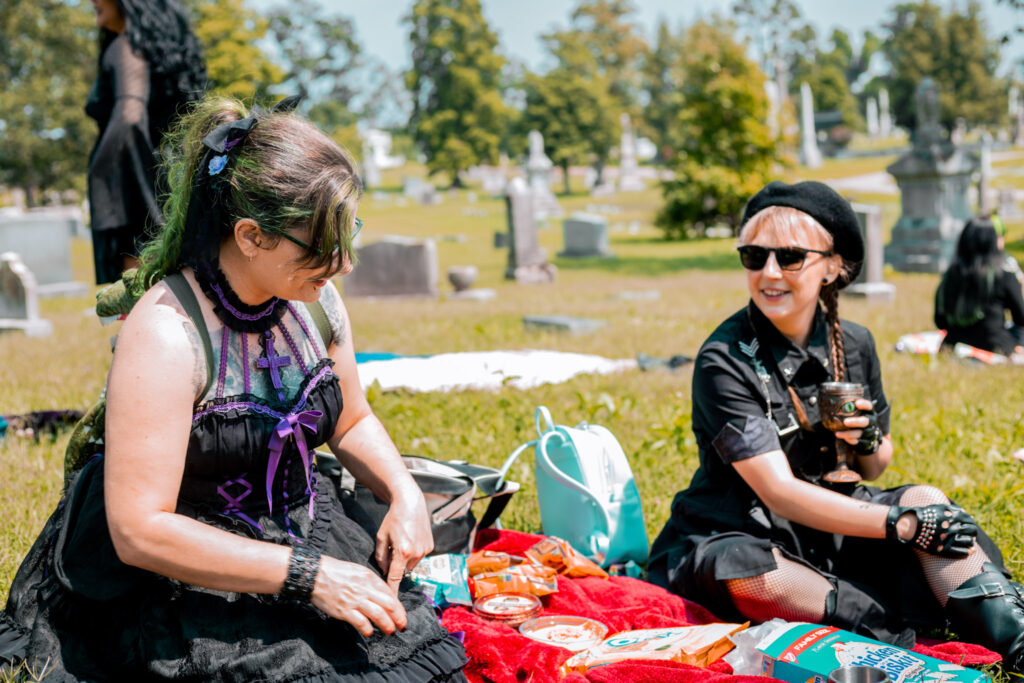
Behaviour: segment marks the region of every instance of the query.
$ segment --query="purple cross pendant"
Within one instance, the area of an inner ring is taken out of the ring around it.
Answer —
[[[279,400],[284,400],[283,386],[280,375],[280,368],[287,366],[291,364],[291,358],[286,355],[282,355],[278,356],[274,348],[274,338],[272,332],[268,330],[265,333],[265,356],[257,359],[257,367],[261,369],[266,369],[270,371],[272,385],[277,391]]]

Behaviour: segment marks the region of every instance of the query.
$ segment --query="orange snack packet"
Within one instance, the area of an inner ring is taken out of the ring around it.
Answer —
[[[526,562],[526,558],[510,555],[506,553],[497,551],[484,550],[475,552],[469,555],[467,562],[468,575],[473,575],[486,572],[496,572],[501,571],[511,566],[519,565]]]
[[[548,595],[557,591],[557,573],[552,569],[535,565],[524,564],[510,567],[502,571],[476,574],[470,578],[474,599],[497,593],[526,593],[538,596]]]
[[[743,624],[727,623],[716,623],[696,626],[638,630],[617,633],[594,646],[569,658],[562,666],[562,675],[574,672],[583,674],[590,668],[625,660],[668,660],[703,667],[715,662],[734,647],[728,636],[747,627],[748,622]]]
[[[525,552],[527,557],[540,564],[554,569],[559,573],[572,577],[596,576],[602,578],[608,578],[608,574],[598,565],[579,553],[567,542],[556,537],[548,537],[535,544]]]

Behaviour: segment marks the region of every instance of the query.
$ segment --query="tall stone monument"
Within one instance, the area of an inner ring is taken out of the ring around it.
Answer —
[[[1020,146],[1024,146],[1024,103],[1021,103],[1018,97],[1018,103],[1015,110],[1014,123],[1014,130],[1013,145],[1018,147]]]
[[[816,132],[815,128],[812,93],[809,85],[805,81],[801,86],[801,143],[799,157],[802,164],[810,168],[819,168],[822,164],[822,156],[817,144]]]
[[[554,281],[556,270],[555,266],[547,261],[546,252],[539,244],[533,201],[533,194],[522,178],[512,178],[507,187],[507,195],[508,245],[509,251],[507,268],[505,274],[506,279],[514,279],[518,283],[545,283]]]
[[[781,106],[780,97],[776,83],[771,80],[766,80],[765,85],[765,91],[769,106],[768,111],[767,124],[772,138],[774,139],[778,137],[780,133],[780,116]]]
[[[879,92],[879,135],[883,138],[890,136],[893,132],[893,128],[889,100],[889,95],[886,88],[881,88]]]
[[[994,207],[992,185],[992,148],[993,140],[992,136],[988,131],[984,131],[981,137],[980,160],[980,168],[978,188],[978,212],[982,214],[990,213]]]
[[[30,336],[47,336],[52,334],[53,328],[50,322],[39,317],[39,295],[35,276],[22,261],[19,255],[13,252],[0,253],[0,330],[19,330]]]
[[[631,120],[628,114],[623,112],[620,117],[621,129],[618,189],[622,192],[642,191],[645,187],[643,182],[639,175],[636,154],[636,142],[631,125]]]
[[[872,138],[877,138],[879,134],[879,118],[878,105],[877,101],[873,96],[867,99],[866,112],[866,118],[868,135]]]
[[[915,97],[917,128],[913,137],[913,147],[886,169],[894,177],[902,194],[902,213],[892,231],[892,238],[885,251],[886,259],[898,271],[942,273],[953,259],[959,234],[965,222],[972,214],[967,196],[972,173],[979,167],[979,160],[975,155],[955,146],[947,139],[939,121],[939,101],[937,85],[927,76],[916,88]]]
[[[559,217],[563,215],[563,211],[556,199],[551,188],[551,172],[554,164],[545,154],[542,134],[538,131],[532,129],[529,133],[529,154],[526,169],[530,191],[533,197],[532,205],[535,220],[544,220],[550,217]]]
[[[368,189],[379,187],[382,181],[381,176],[381,170],[373,150],[368,143],[364,141],[363,150],[363,186]]]

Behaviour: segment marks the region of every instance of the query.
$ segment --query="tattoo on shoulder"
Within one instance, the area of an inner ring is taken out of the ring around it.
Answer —
[[[321,302],[329,321],[334,337],[334,343],[340,345],[344,344],[346,332],[345,319],[341,308],[339,295],[335,292],[328,292],[326,296],[321,297]]]
[[[207,379],[206,374],[207,370],[204,356],[205,350],[200,335],[191,321],[183,321],[182,326],[189,340],[189,345],[193,352],[194,364],[193,375],[191,381],[194,394],[197,395],[203,388]]]

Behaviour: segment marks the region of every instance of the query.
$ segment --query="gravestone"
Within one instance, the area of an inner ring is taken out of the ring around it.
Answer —
[[[931,78],[925,77],[915,91],[916,119],[918,127],[914,133],[912,148],[886,169],[896,180],[902,195],[901,216],[892,231],[891,243],[885,248],[885,259],[898,271],[940,273],[945,271],[954,258],[958,236],[965,222],[972,214],[968,197],[971,176],[980,163],[977,157],[947,140],[939,120],[939,98],[937,86]]]
[[[390,154],[393,141],[390,132],[378,129],[369,129],[363,134],[364,144],[364,149],[368,149],[369,153],[367,158],[372,158],[372,162],[377,169],[395,168],[403,165],[405,161],[405,156],[394,156]]]
[[[812,92],[809,85],[805,82],[801,84],[801,144],[799,154],[800,162],[809,168],[819,168],[822,164],[822,156],[818,147],[815,129]]]
[[[381,186],[381,170],[378,164],[372,149],[368,144],[364,142],[363,151],[363,182],[364,188],[369,189]]]
[[[584,187],[589,191],[593,189],[597,183],[598,177],[597,170],[590,166],[584,168]]]
[[[780,99],[777,84],[771,80],[766,80],[765,85],[765,92],[768,103],[767,125],[770,132],[770,136],[774,139],[778,137],[780,133]]]
[[[988,131],[984,131],[981,137],[980,160],[980,168],[978,188],[978,213],[987,214],[993,210],[992,191],[992,136]]]
[[[506,195],[509,255],[505,275],[506,279],[514,279],[518,283],[545,283],[554,281],[556,269],[552,264],[548,263],[545,250],[539,245],[535,215],[533,208],[533,195],[523,179],[516,177],[509,182]]]
[[[35,277],[15,252],[5,252],[0,255],[0,331],[9,330],[19,330],[30,336],[49,336],[53,331],[51,322],[39,318],[39,296]]]
[[[865,245],[865,260],[857,279],[841,292],[849,295],[863,297],[870,301],[892,301],[895,297],[895,287],[883,281],[884,251],[882,224],[882,211],[881,206],[855,203],[850,204],[859,221]]]
[[[15,252],[33,275],[38,287],[37,291],[40,296],[69,295],[82,295],[88,290],[85,283],[72,281],[71,252],[71,242],[76,230],[75,218],[61,213],[30,212],[25,214],[0,216],[0,252]]]
[[[880,137],[885,138],[889,136],[893,133],[892,119],[890,110],[889,95],[886,88],[881,88],[879,92],[879,133]]]
[[[573,334],[585,334],[590,333],[607,325],[606,321],[602,320],[561,315],[534,315],[523,317],[524,328],[544,331],[567,332]]]
[[[630,116],[624,112],[620,115],[621,128],[618,188],[620,192],[632,192],[645,190],[645,185],[640,177],[636,155],[636,143],[632,129]]]
[[[502,169],[494,168],[487,168],[480,171],[481,188],[483,192],[493,197],[504,196],[507,181],[505,173]]]
[[[1009,88],[1008,97],[1008,116],[1010,120],[1015,120],[1018,108],[1020,104],[1020,99],[1021,95],[1020,90],[1017,85],[1013,85]]]
[[[529,188],[533,198],[533,212],[536,220],[544,220],[550,217],[558,217],[563,215],[563,211],[556,199],[551,189],[551,172],[554,165],[544,152],[543,136],[539,131],[533,130],[529,132],[529,155],[526,167]]]
[[[873,138],[877,138],[879,134],[879,116],[877,100],[873,97],[869,97],[867,101],[866,110],[867,129],[869,137]]]
[[[433,205],[440,204],[441,200],[441,196],[437,191],[433,184],[419,178],[411,177],[403,179],[403,195],[414,200],[423,205]]]
[[[1004,220],[1019,220],[1023,215],[1015,199],[1015,191],[1011,188],[1001,188],[998,192],[997,214]]]
[[[1018,102],[1015,113],[1014,121],[1013,146],[1024,146],[1024,103]]]
[[[350,274],[343,277],[345,296],[366,297],[423,297],[436,298],[438,294],[438,263],[436,243],[432,239],[422,240],[396,236],[388,236],[380,241],[357,248],[357,264]]]
[[[564,250],[558,256],[571,258],[588,257],[608,257],[613,255],[609,249],[608,226],[607,219],[603,216],[588,213],[576,212],[563,221]]]
[[[965,141],[967,130],[966,118],[962,117],[957,117],[955,120],[954,126],[950,134],[950,141],[955,145],[960,145]]]

